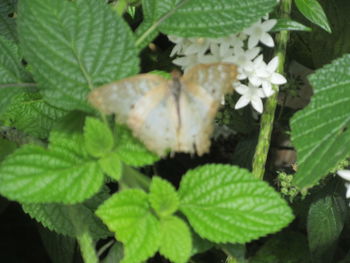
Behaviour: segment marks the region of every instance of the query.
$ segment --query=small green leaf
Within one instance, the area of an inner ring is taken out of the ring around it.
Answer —
[[[304,109],[296,113],[291,120],[292,138],[293,143],[297,151],[297,159],[298,169],[297,173],[294,177],[294,184],[302,188],[312,187],[315,184],[331,170],[340,161],[350,154],[350,131],[349,127],[350,123],[350,73],[348,69],[350,68],[350,54],[336,60],[331,64],[326,66],[310,76],[309,80],[314,89],[314,95],[309,105]]]
[[[292,212],[287,204],[274,189],[265,182],[257,179],[247,170],[232,166],[226,165],[206,165],[190,171],[182,178],[179,189],[180,201],[180,210],[185,214],[194,230],[202,237],[214,242],[221,243],[227,242],[234,243],[245,243],[271,233],[278,231],[289,224],[293,218]]]
[[[192,242],[191,233],[189,228],[185,222],[181,219],[175,216],[169,216],[171,217],[161,219],[161,223],[160,230],[162,238],[161,239],[159,253],[173,262],[178,263],[186,263],[190,257],[192,248]]]
[[[317,0],[295,0],[295,3],[298,9],[308,20],[324,29],[326,31],[330,33],[332,32],[331,28],[330,28],[328,20],[326,15],[322,7]]]
[[[18,7],[18,29],[23,52],[26,60],[30,64],[34,78],[43,90],[44,97],[50,104],[67,110],[78,109],[88,111],[92,110],[86,99],[88,92],[97,86],[117,80],[138,73],[138,57],[131,30],[121,17],[111,10],[105,1],[87,0],[70,1],[66,0],[59,1],[55,0],[32,0],[30,1],[20,1]]]
[[[110,248],[110,249],[107,255],[102,262],[103,263],[119,263],[122,261],[123,255],[123,247],[121,243],[117,242]]]
[[[120,157],[121,160],[128,165],[138,167],[152,164],[160,158],[155,154],[151,152],[137,139],[132,135],[129,129],[124,126],[118,125],[116,131],[116,152]]]
[[[122,174],[122,163],[119,156],[115,153],[112,152],[102,158],[98,161],[100,165],[102,170],[109,176],[117,181],[121,178]]]
[[[103,183],[104,176],[96,160],[90,159],[84,151],[82,145],[82,136],[79,134],[70,134],[67,138],[67,135],[54,131],[50,137],[51,142],[48,149],[33,145],[25,145],[6,158],[2,163],[0,167],[0,193],[10,199],[25,203],[60,202],[68,204],[80,202],[90,197],[98,191]]]
[[[99,207],[96,213],[108,227],[111,231],[115,232],[116,238],[124,244],[124,254],[123,263],[139,263],[154,255],[158,249],[160,244],[160,237],[159,233],[160,229],[159,222],[155,216],[151,212],[147,194],[141,190],[135,189],[129,189],[120,192],[114,195]]]
[[[311,204],[308,214],[307,223],[307,227],[309,246],[314,262],[331,262],[335,248],[337,242],[340,234],[343,230],[347,206],[343,198],[334,194],[332,195],[327,195],[317,200]]]
[[[95,157],[101,157],[105,154],[111,151],[114,145],[114,138],[112,133],[110,129],[106,124],[99,120],[95,118],[87,117],[85,123],[84,130],[84,134],[85,146],[89,154]]]
[[[303,31],[308,32],[312,31],[312,29],[300,23],[287,18],[280,18],[282,19],[278,19],[276,24],[272,30],[270,31],[274,32],[277,32],[286,30],[289,31]]]
[[[0,36],[0,114],[6,111],[7,107],[11,104],[12,98],[16,95],[23,92],[23,88],[15,85],[28,80],[28,76],[25,72],[24,68],[21,64],[21,58],[18,46],[14,42],[10,41],[2,36]]]
[[[8,39],[12,41],[17,41],[17,37],[15,17],[14,13],[16,8],[17,0],[1,0],[0,3],[0,35],[4,36]]]
[[[174,187],[167,181],[158,177],[153,177],[150,188],[149,199],[152,207],[160,217],[165,217],[173,214],[178,208],[179,204],[179,200],[178,195]]]
[[[83,226],[87,227],[90,231],[95,239],[105,238],[110,235],[110,233],[103,224],[100,219],[96,217],[92,211],[82,204],[71,205],[53,204],[23,204],[22,206],[25,212],[27,213],[34,219],[41,223],[42,225],[50,230],[63,235],[72,237],[76,237],[81,234],[80,231]]]
[[[64,116],[67,112],[63,110],[48,104],[48,103],[43,100],[41,95],[37,93],[33,92],[24,92],[14,97],[12,103],[8,108],[6,112],[2,118],[7,125],[11,127],[16,127],[16,129],[21,131],[32,136],[42,139],[48,139],[49,134],[56,122]]]

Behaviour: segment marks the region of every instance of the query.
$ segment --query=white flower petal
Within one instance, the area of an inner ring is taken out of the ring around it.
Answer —
[[[260,41],[264,44],[269,47],[274,47],[274,41],[272,37],[267,33],[264,33],[260,39]]]
[[[245,85],[241,84],[237,85],[235,87],[236,92],[242,95],[246,94],[249,90],[249,87]]]
[[[273,73],[270,79],[271,83],[278,85],[281,85],[286,83],[287,82],[286,78],[282,75],[278,73]]]
[[[350,181],[350,170],[340,170],[336,172],[338,173],[337,174],[344,179],[348,181]]]
[[[262,113],[263,111],[263,105],[262,100],[258,97],[254,97],[253,99],[252,97],[251,103],[253,107],[257,112]]]
[[[275,72],[278,66],[279,59],[278,56],[276,56],[268,63],[267,68],[270,72]]]
[[[260,86],[262,83],[261,79],[259,77],[255,76],[251,76],[249,77],[249,81],[252,85],[256,86]]]
[[[250,36],[248,40],[248,49],[252,49],[253,47],[257,46],[257,45],[259,42],[259,36],[257,35],[253,35],[255,34],[251,35]]]
[[[239,109],[244,107],[249,104],[250,100],[246,97],[248,96],[241,96],[239,100],[237,102],[235,106],[235,109]]]
[[[260,52],[260,48],[258,47],[254,47],[254,48],[247,50],[246,55],[248,57],[250,58],[248,59],[254,59],[259,53]]]
[[[267,20],[262,23],[262,27],[263,27],[265,31],[269,31],[276,25],[277,21],[276,19],[269,19],[271,20]]]
[[[350,184],[346,184],[347,189],[346,194],[346,198],[350,198]]]

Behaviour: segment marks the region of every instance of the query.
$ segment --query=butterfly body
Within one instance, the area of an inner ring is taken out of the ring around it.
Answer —
[[[201,155],[209,150],[211,136],[213,129],[213,121],[220,104],[222,96],[233,91],[232,84],[236,76],[236,68],[233,64],[217,63],[216,64],[200,65],[196,66],[181,78],[175,75],[171,81],[157,75],[142,74],[99,87],[90,93],[89,100],[94,107],[107,114],[115,113],[117,121],[128,125],[133,132],[134,136],[138,137],[148,148],[162,157],[169,149],[173,152],[180,152],[195,153]]]

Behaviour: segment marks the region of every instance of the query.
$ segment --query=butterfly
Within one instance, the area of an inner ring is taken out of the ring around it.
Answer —
[[[88,99],[91,104],[100,111],[106,114],[115,114],[117,122],[127,125],[132,131],[134,136],[144,143],[148,149],[156,153],[160,156],[164,156],[169,150],[173,153],[178,152],[195,153],[201,155],[209,151],[211,135],[213,131],[214,119],[224,95],[233,92],[232,84],[236,79],[236,66],[228,63],[214,63],[212,64],[199,64],[188,70],[182,77],[178,74],[174,74],[171,80],[155,74],[141,74],[114,82],[97,88],[90,92]]]

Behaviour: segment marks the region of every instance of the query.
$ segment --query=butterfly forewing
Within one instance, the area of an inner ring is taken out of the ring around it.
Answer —
[[[136,76],[128,78],[105,85],[95,89],[91,92],[88,99],[93,106],[105,114],[109,114],[116,113],[117,120],[122,123],[126,123],[130,112],[135,106],[138,100],[146,95],[150,91],[158,86],[167,86],[168,81],[162,77],[152,74],[141,74]]]
[[[232,85],[236,78],[237,73],[235,65],[227,63],[216,63],[212,64],[203,64],[197,65],[192,68],[183,76],[182,81],[187,87],[189,83],[194,83],[198,85],[209,93],[215,100],[220,101],[224,95],[233,92],[233,88]]]

